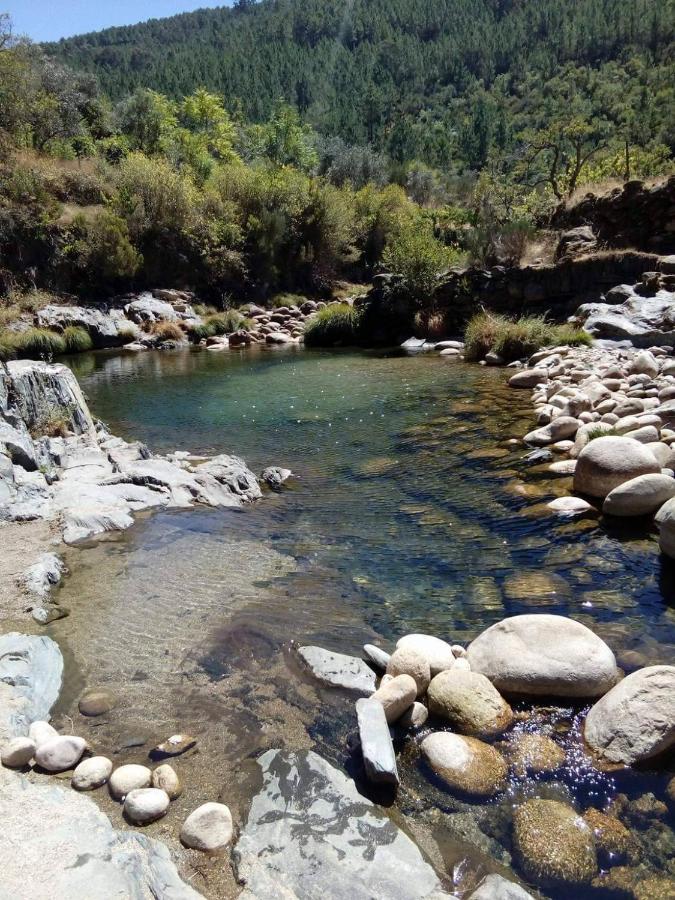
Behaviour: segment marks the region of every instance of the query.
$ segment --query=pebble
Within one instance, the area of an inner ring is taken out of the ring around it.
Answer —
[[[170,800],[166,792],[157,788],[142,788],[131,790],[126,796],[123,809],[125,815],[135,824],[146,824],[156,820],[165,815],[169,807]]]
[[[26,765],[34,757],[36,750],[36,745],[34,741],[28,737],[19,736],[11,739],[2,749],[0,756],[0,760],[4,766],[12,768],[21,768]]]
[[[367,659],[380,670],[385,671],[390,658],[390,654],[375,645],[369,644],[365,644],[363,647],[363,651]]]
[[[36,763],[42,768],[51,772],[61,772],[73,768],[79,761],[86,748],[86,741],[80,737],[67,735],[65,736],[58,736],[38,745],[35,754]]]
[[[172,767],[168,764],[162,764],[155,769],[152,773],[152,786],[160,789],[166,792],[170,800],[175,800],[182,794],[182,786],[178,776]]]
[[[209,853],[216,853],[223,849],[230,843],[233,833],[232,817],[229,808],[223,804],[212,802],[208,802],[194,810],[186,819],[181,829],[180,838],[183,844],[190,848]]]
[[[78,764],[74,771],[71,783],[74,789],[85,791],[92,790],[101,786],[107,782],[113,770],[113,762],[104,756],[95,756],[84,760]]]
[[[427,707],[416,700],[403,714],[397,721],[397,725],[406,728],[421,728],[427,721],[429,714]]]
[[[196,745],[197,741],[194,737],[188,734],[175,734],[170,737],[151,751],[150,756],[154,758],[177,756],[182,754]]]
[[[116,799],[121,799],[132,790],[145,788],[150,785],[152,777],[152,772],[148,767],[136,764],[125,764],[114,770],[109,780],[109,787],[111,795]]]

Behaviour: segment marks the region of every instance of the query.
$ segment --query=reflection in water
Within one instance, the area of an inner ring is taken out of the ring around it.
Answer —
[[[329,759],[343,765],[354,718],[350,700],[311,685],[295,669],[287,648],[292,639],[356,653],[364,641],[421,630],[464,643],[498,618],[531,610],[572,615],[605,637],[626,667],[672,661],[675,646],[674,573],[660,559],[654,537],[624,529],[611,533],[596,519],[574,522],[549,515],[545,502],[569,490],[569,479],[549,479],[545,467],[528,468],[522,447],[507,444],[530,428],[527,394],[504,389],[504,373],[426,356],[416,358],[370,354],[290,351],[220,353],[188,352],[78,356],[72,361],[95,413],[125,437],[144,440],[155,449],[238,453],[256,470],[275,462],[298,474],[290,488],[243,512],[202,510],[160,513],[146,518],[127,533],[88,549],[71,551],[72,570],[59,599],[73,614],[49,627],[70,655],[69,681],[60,712],[73,714],[83,684],[109,684],[124,701],[104,719],[89,722],[96,749],[117,749],[119,758],[140,761],[151,745],[179,729],[198,736],[198,752],[178,764],[192,790],[181,799],[186,811],[222,792],[228,803],[247,805],[237,768],[245,757],[268,746],[318,747]],[[448,816],[466,815],[466,805],[431,787],[412,749],[404,753],[400,808],[414,820],[442,807]],[[579,760],[579,737],[573,711],[568,724],[556,722],[570,747],[568,771],[548,792],[607,798],[617,791],[614,777],[597,780]],[[484,822],[481,849],[507,862],[493,806],[491,830]],[[462,860],[468,846],[463,837],[445,845],[446,865]]]

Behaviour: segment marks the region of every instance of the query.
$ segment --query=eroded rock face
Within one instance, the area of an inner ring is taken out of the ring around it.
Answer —
[[[605,693],[615,684],[618,674],[614,654],[602,640],[582,624],[566,617],[547,614],[526,614],[505,619],[490,627],[471,643],[468,649],[468,657],[472,671],[482,673],[500,690],[508,693],[575,697],[597,697]]]
[[[583,321],[584,329],[596,338],[616,340],[630,340],[635,346],[648,347],[656,345],[675,343],[675,319],[673,315],[674,293],[665,289],[657,291],[654,296],[639,296],[631,286],[621,285],[627,293],[623,304],[591,303],[582,305],[575,314]]]
[[[33,721],[47,719],[51,708],[58,698],[62,681],[63,661],[58,645],[48,637],[23,635],[18,633],[8,633],[0,637],[0,741],[19,735],[25,735]]]
[[[660,474],[661,467],[651,451],[642,444],[628,437],[614,436],[603,436],[590,441],[579,453],[574,474],[574,490],[595,497],[604,498],[617,487],[639,476],[649,474]]]
[[[160,897],[170,900],[199,900],[200,895],[180,879],[168,849],[159,842],[128,830],[116,831],[107,818],[87,796],[53,785],[33,784],[23,777],[0,770],[0,812],[3,828],[0,844],[2,848],[2,889],[4,894],[29,900],[71,900],[76,897],[89,898],[128,898],[132,900],[153,900]],[[21,852],[10,852],[5,840],[11,834],[11,847],[20,847]],[[35,822],[48,823],[48,827],[36,829]]]
[[[257,760],[262,772],[264,786],[252,802],[247,821],[235,850],[235,859],[238,875],[247,884],[243,895],[246,899],[282,896],[286,898],[329,897],[333,900],[370,900],[374,897],[386,897],[390,900],[417,900],[444,896],[434,869],[424,860],[418,848],[383,811],[359,794],[353,782],[312,751],[292,752],[269,750]]]
[[[657,665],[637,670],[625,678],[592,707],[585,721],[584,735],[589,747],[604,760],[610,763],[630,765],[649,759],[675,746],[675,666]]]

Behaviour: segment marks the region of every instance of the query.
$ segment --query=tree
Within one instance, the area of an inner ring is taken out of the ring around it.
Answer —
[[[118,111],[119,124],[122,131],[131,138],[134,149],[150,154],[156,154],[165,149],[171,132],[177,125],[176,105],[164,95],[150,89],[139,89],[121,105]]]

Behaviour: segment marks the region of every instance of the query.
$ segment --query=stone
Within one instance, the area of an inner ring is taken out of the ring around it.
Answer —
[[[516,858],[526,877],[541,888],[569,890],[573,887],[589,884],[598,873],[598,864],[592,830],[580,815],[571,807],[559,801],[543,799],[532,799],[517,807],[514,813],[513,830],[513,844]]]
[[[563,439],[572,438],[575,436],[580,424],[578,420],[574,417],[561,415],[548,424],[525,435],[524,440],[526,443],[541,446],[552,444]]]
[[[429,709],[431,713],[449,721],[455,730],[467,735],[485,737],[493,737],[503,732],[512,722],[514,716],[510,707],[491,683],[484,675],[456,667],[440,673],[434,677],[429,686],[428,695]]]
[[[567,496],[554,499],[547,504],[547,507],[559,515],[569,517],[583,515],[593,510],[592,505],[581,498],[572,496]]]
[[[377,701],[383,706],[387,722],[391,724],[397,721],[400,717],[415,701],[417,694],[417,685],[413,678],[406,674],[393,677],[385,683],[381,683],[379,689],[372,694],[372,698]]]
[[[37,561],[23,573],[21,581],[28,592],[43,600],[49,596],[52,588],[60,582],[62,575],[65,571],[65,565],[58,555],[51,553],[45,553],[40,555]]]
[[[177,322],[180,317],[171,304],[159,299],[153,298],[149,293],[143,293],[136,299],[125,306],[124,310],[128,319],[135,323],[140,324],[148,322],[162,321]]]
[[[396,649],[412,649],[425,656],[429,664],[431,677],[446,669],[452,668],[455,660],[450,644],[432,635],[418,634],[411,634],[398,639]]]
[[[50,783],[32,783],[22,776],[0,770],[0,819],[3,824],[3,835],[11,835],[13,845],[20,848],[20,852],[4,852],[2,859],[2,895],[26,900],[70,900],[74,898],[148,900],[155,898],[166,900],[203,900],[202,896],[180,879],[168,848],[161,843],[127,829],[116,831],[108,818],[87,795]],[[38,822],[46,823],[44,828],[35,828]]]
[[[654,379],[659,373],[659,365],[652,353],[647,350],[641,350],[634,356],[630,365],[630,373],[645,374]]]
[[[113,762],[104,756],[94,756],[80,762],[75,769],[71,781],[72,786],[77,790],[87,791],[95,789],[101,786],[107,782],[113,769]]]
[[[333,900],[371,900],[376,897],[391,900],[438,900],[443,894],[437,875],[413,842],[385,812],[359,793],[353,781],[313,752],[269,750],[256,760],[263,777],[263,788],[254,798],[234,853],[236,873],[246,886],[244,894],[247,900],[266,897],[309,898],[329,897]]]
[[[421,743],[422,752],[433,771],[452,790],[477,798],[485,798],[493,796],[505,787],[507,772],[507,766],[501,754],[493,747],[475,738],[462,736],[448,732],[436,732],[427,736]]]
[[[191,735],[180,733],[171,736],[165,741],[158,745],[149,752],[152,759],[159,759],[167,757],[174,757],[182,754],[195,747],[197,743],[197,739]]]
[[[618,674],[614,655],[608,646],[584,625],[566,617],[548,614],[525,614],[504,619],[487,629],[472,642],[468,649],[468,657],[473,671],[485,675],[499,691],[516,694],[570,697],[597,697],[605,693],[615,684]]]
[[[675,746],[675,666],[657,665],[637,670],[624,678],[593,706],[587,715],[584,726],[584,737],[589,747],[601,760],[611,764],[633,765],[657,756]]]
[[[426,723],[429,714],[427,708],[421,703],[416,701],[408,708],[398,720],[396,724],[400,727],[405,728],[420,728]]]
[[[111,796],[115,799],[121,799],[132,790],[146,788],[151,784],[152,772],[148,767],[137,764],[126,764],[115,769],[109,779],[109,788]]]
[[[170,802],[168,796],[164,791],[157,788],[141,788],[130,791],[125,797],[123,810],[126,817],[135,824],[146,824],[157,820],[165,815],[168,810]]]
[[[576,469],[577,461],[574,459],[567,459],[554,462],[548,468],[549,471],[555,475],[564,476],[574,475]]]
[[[3,766],[14,768],[21,768],[27,765],[34,756],[36,749],[36,743],[28,737],[18,736],[13,738],[4,745],[0,753],[0,760]]]
[[[643,445],[629,438],[617,436],[598,437],[586,445],[579,454],[574,475],[574,490],[595,497],[603,498],[620,485],[640,475],[660,473],[661,467],[652,453]]]
[[[363,651],[368,660],[378,669],[385,672],[390,658],[390,654],[375,645],[369,644],[365,644],[363,647]]]
[[[360,698],[356,704],[356,709],[360,742],[366,776],[369,781],[380,784],[399,785],[399,779],[393,745],[383,706],[377,700],[370,698]]]
[[[605,499],[603,505],[603,513],[622,517],[646,515],[653,514],[667,501],[675,496],[675,479],[659,473],[642,475],[625,482],[612,490]]]
[[[539,383],[547,381],[549,376],[548,370],[544,368],[536,368],[532,369],[527,369],[512,375],[508,382],[509,386],[516,388],[533,388]]]
[[[387,673],[395,677],[404,674],[410,675],[414,679],[417,686],[417,698],[423,697],[426,692],[431,679],[429,662],[426,656],[413,648],[404,646],[396,649],[390,658],[386,668]]]
[[[180,834],[180,839],[185,846],[210,854],[215,854],[223,850],[231,842],[233,834],[233,822],[229,808],[224,804],[212,802],[207,802],[193,811],[184,822]]]
[[[29,738],[34,741],[36,747],[49,741],[53,738],[58,737],[58,732],[48,722],[39,720],[32,723],[29,728]]]
[[[595,339],[628,340],[635,346],[648,347],[655,344],[673,343],[675,339],[675,330],[672,320],[673,294],[665,290],[659,290],[654,297],[640,297],[633,293],[626,301],[618,305],[602,303],[592,303],[581,305],[575,315],[583,322],[583,326]]]
[[[168,764],[162,764],[152,771],[151,786],[160,789],[164,791],[172,801],[178,798],[182,792],[182,786],[179,778],[174,769]]]
[[[468,896],[468,900],[534,900],[531,894],[518,885],[506,879],[500,875],[493,873],[484,878],[478,888]]]
[[[274,490],[278,490],[293,474],[291,470],[277,466],[269,466],[263,470],[260,477],[262,481]]]
[[[519,778],[523,778],[530,774],[538,775],[551,773],[557,771],[565,762],[565,751],[550,738],[540,734],[522,733],[512,739],[509,746],[509,758],[514,772]]]
[[[84,693],[78,702],[78,707],[81,714],[88,717],[96,717],[104,714],[110,711],[116,704],[116,698],[110,691],[104,690],[91,690]]]
[[[655,522],[659,532],[659,545],[662,552],[671,558],[675,558],[675,497],[664,503],[658,510],[655,517]]]
[[[37,765],[49,772],[61,772],[74,768],[80,759],[86,748],[86,741],[80,737],[67,735],[56,737],[39,745],[35,753],[35,760]]]
[[[11,632],[0,636],[0,742],[15,736],[25,735],[31,723],[37,720],[46,720],[51,708],[56,701],[60,692],[63,669],[63,660],[57,644],[48,637],[22,634]]]
[[[374,672],[363,660],[343,654],[334,652],[315,646],[304,646],[298,648],[298,655],[300,659],[311,672],[315,678],[323,684],[333,687],[337,687],[365,695],[371,694],[376,689],[376,677]]]
[[[621,864],[627,861],[634,863],[638,861],[637,845],[630,832],[616,817],[602,812],[594,808],[590,808],[584,815],[584,819],[593,832],[596,848],[601,860],[605,866]]]

